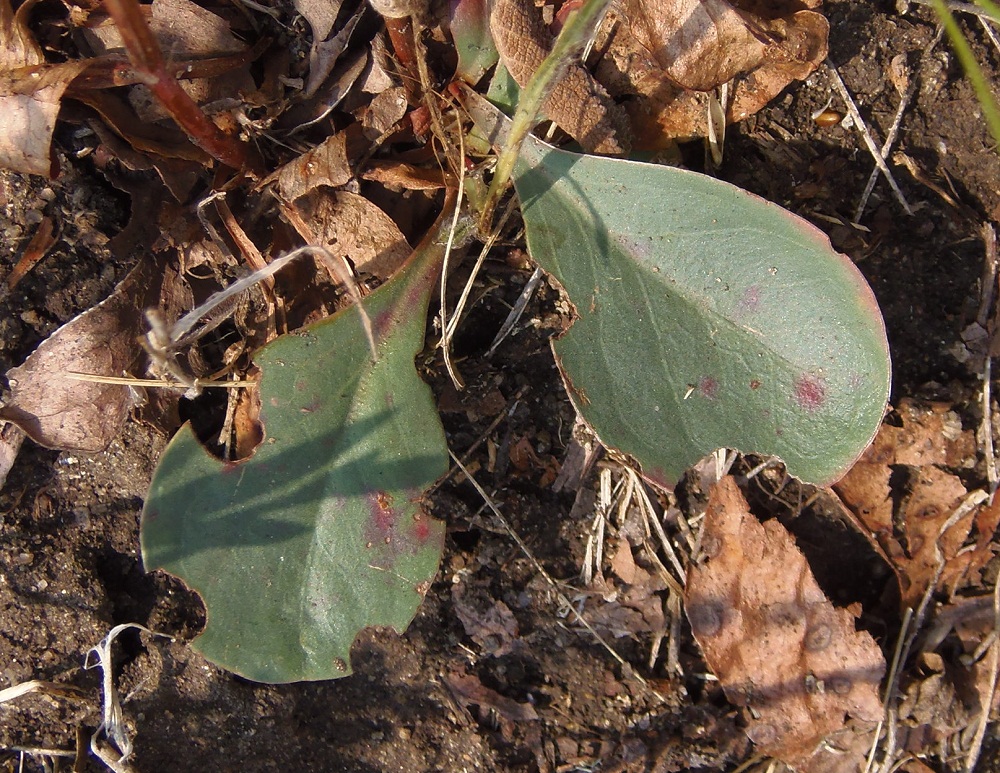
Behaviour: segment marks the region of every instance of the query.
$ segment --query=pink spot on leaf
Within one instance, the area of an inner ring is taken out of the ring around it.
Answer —
[[[794,388],[795,392],[794,399],[798,406],[809,413],[813,413],[821,408],[826,400],[826,389],[822,380],[810,374],[804,374],[795,381]]]
[[[760,304],[760,287],[755,284],[748,287],[744,292],[738,304],[739,310],[750,313],[755,312],[758,308]]]
[[[718,393],[719,385],[716,379],[707,375],[699,381],[698,388],[701,395],[707,399],[712,400],[716,399]]]

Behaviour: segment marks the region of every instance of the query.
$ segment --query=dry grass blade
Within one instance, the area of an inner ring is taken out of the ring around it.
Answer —
[[[500,511],[492,499],[454,454],[449,451],[452,460],[473,486],[503,528],[514,541],[525,556],[550,586],[563,607],[569,610],[575,621],[585,628],[590,634],[614,659],[629,674],[645,687],[653,697],[662,702],[666,702],[665,697],[660,693],[640,674],[636,673],[632,667],[593,627],[577,610],[573,603],[560,589],[556,582],[540,563]]]
[[[102,674],[102,690],[103,702],[102,721],[91,739],[91,751],[117,772],[127,769],[125,763],[132,753],[133,747],[132,738],[124,720],[124,715],[114,681],[112,647],[117,636],[128,629],[134,629],[172,640],[171,636],[153,631],[137,624],[124,624],[113,627],[104,639],[88,652],[88,660],[92,653],[97,660],[93,663],[85,663],[84,668],[100,667]],[[102,736],[112,743],[119,757],[116,761],[102,742]]]

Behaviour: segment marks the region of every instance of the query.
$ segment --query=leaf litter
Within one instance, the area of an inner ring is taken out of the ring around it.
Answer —
[[[970,459],[968,432],[963,434],[963,445],[956,446],[952,457],[941,453],[941,446],[950,447],[950,443],[936,444],[934,432],[946,433],[948,420],[943,424],[934,424],[920,430],[922,451],[911,447],[912,454],[897,449],[904,444],[896,440],[897,451],[892,462],[873,462],[874,468],[864,470],[881,482],[886,468],[897,475],[897,480],[886,479],[886,485],[869,496],[870,510],[878,512],[879,519],[863,520],[865,532],[891,557],[909,600],[919,598],[918,589],[927,587],[932,572],[928,545],[931,537],[940,535],[941,527],[969,495],[955,462]],[[630,72],[648,73],[649,80],[632,87],[633,105],[649,100],[631,116],[641,130],[638,146],[659,148],[670,136],[691,136],[701,133],[704,121],[703,96],[691,94],[657,103],[666,80],[685,87],[714,88],[712,72],[723,72],[730,63],[723,60],[685,71],[671,70],[669,62],[677,57],[656,63],[657,53],[663,58],[658,42],[670,39],[670,28],[663,28],[663,19],[651,19],[662,10],[679,12],[668,4],[644,4],[635,2],[632,11],[648,28],[639,42],[644,51],[637,52],[633,40],[628,56],[643,56],[654,61],[646,68],[624,68]],[[358,270],[363,270],[358,247],[350,238],[358,226],[341,222],[337,205],[344,201],[354,201],[354,222],[387,220],[386,233],[370,249],[374,259],[396,244],[395,255],[383,268],[368,271],[386,280],[404,255],[406,239],[401,229],[376,205],[353,189],[358,156],[348,159],[345,145],[346,135],[341,131],[330,138],[342,143],[335,157],[322,159],[318,184],[306,178],[315,171],[316,157],[299,156],[290,162],[300,170],[285,175],[282,193],[287,200],[295,200],[310,190],[322,207],[332,210],[317,236],[330,247],[341,246],[344,254],[356,261]],[[820,22],[797,33],[805,37],[800,50],[791,55],[779,45],[764,45],[757,35],[747,35],[747,30],[774,32],[774,25],[753,15],[753,10],[739,9],[739,19],[754,19],[754,25],[734,25],[736,10],[722,2],[696,6],[693,11],[706,10],[713,17],[707,31],[725,42],[719,49],[736,50],[743,58],[731,72],[758,69],[758,75],[746,80],[761,83],[755,95],[743,96],[730,103],[731,115],[751,114],[794,78],[803,78],[825,55],[825,29]],[[640,632],[652,633],[662,628],[664,620],[660,594],[664,585],[650,572],[640,549],[634,549],[628,540],[620,539],[611,554],[609,567],[614,579],[635,590],[619,594],[609,585],[602,586],[604,594],[613,598],[629,614],[609,619],[605,629],[625,637]],[[954,590],[964,585],[975,588],[983,582],[980,574],[992,556],[991,537],[996,527],[996,508],[977,504],[943,531],[947,538],[937,546],[944,551],[946,567],[940,578],[944,588]],[[85,340],[100,340],[102,325],[99,317],[84,323],[82,314],[72,335],[53,336],[51,362],[41,357],[21,374],[13,373],[12,387],[18,385],[18,376],[35,378],[30,389],[43,397],[42,406],[32,410],[45,416],[54,405],[53,418],[67,427],[77,420],[70,416],[69,400],[37,386],[64,368],[89,372],[107,371],[106,362],[100,362],[96,345],[80,353],[65,349],[68,339],[79,334]],[[951,731],[960,729],[961,717],[948,707],[948,696],[954,695],[954,682],[941,677],[949,670],[933,653],[922,653],[918,668],[925,679],[911,682],[900,712],[925,733],[937,723]],[[295,6],[305,16],[313,32],[313,47],[307,74],[312,81],[311,90],[319,92],[323,80],[333,72],[341,52],[336,49],[343,44],[333,41],[341,32],[348,41],[351,34],[345,26],[335,31],[339,7],[319,7],[315,4],[299,3]],[[70,63],[74,66],[52,71],[58,87],[42,97],[41,90],[28,90],[32,96],[28,107],[45,111],[42,133],[21,136],[17,151],[28,148],[27,161],[13,161],[9,164],[17,168],[18,163],[35,165],[30,171],[46,174],[51,170],[49,144],[55,119],[51,103],[58,109],[60,98],[76,75],[84,69],[83,63]],[[144,130],[136,119],[140,115],[161,117],[167,114],[148,101],[145,105],[133,99],[128,113],[117,112],[122,105],[115,100],[101,100],[93,93],[81,100],[91,102],[100,117],[112,124],[139,152],[156,156],[155,166],[163,177],[166,167],[162,155],[142,138]],[[518,640],[518,629],[509,606],[499,601],[484,612],[467,609],[458,613],[468,636],[488,650],[493,647],[493,637],[499,637],[500,649],[489,654],[501,656]],[[448,678],[449,686],[464,704],[484,706],[513,721],[534,720],[537,716],[530,704],[520,704],[483,685],[476,677]],[[139,328],[135,321],[143,308],[159,305],[148,297],[123,299],[117,289],[118,302],[133,301],[122,306],[122,334],[108,337],[108,349],[113,356],[112,370],[131,355],[126,371],[136,362],[140,353],[133,343]],[[134,397],[121,387],[114,399],[94,401],[99,412],[107,406],[106,416],[99,418],[92,416],[81,424],[94,447],[114,437]],[[788,725],[772,744],[761,741],[766,732],[755,738],[761,748],[794,760],[801,759],[808,745],[803,739],[812,740],[829,725],[817,720],[814,724]],[[957,620],[943,635],[959,637],[966,655],[972,656],[989,630],[989,620],[978,612]],[[192,27],[183,27],[179,38],[170,43],[169,29],[156,29],[163,45],[169,43],[175,54],[223,57],[229,44],[210,44],[195,51]],[[392,171],[383,173],[385,182],[393,181],[405,188],[429,171],[422,167],[382,160],[378,163]],[[257,229],[255,236],[274,250],[289,243],[292,229],[278,223],[270,231]],[[214,76],[201,79],[215,91],[188,89],[198,103],[206,105],[215,97],[224,97],[233,91],[215,88],[222,84],[222,78]],[[383,116],[372,115],[366,122],[368,130],[383,134],[399,124],[402,117],[398,112],[390,112]],[[734,684],[738,687],[747,674],[722,667],[717,670],[712,662],[711,647],[705,647],[707,657],[725,687]],[[217,24],[228,27],[227,23],[212,21],[221,18],[189,2],[172,5],[176,13],[187,11],[200,15],[210,28]],[[786,557],[794,555],[794,548],[786,544],[787,538],[769,536],[765,549],[773,550],[779,556],[778,565],[784,566]],[[30,33],[5,16],[5,42],[16,41],[18,36],[30,41]],[[858,716],[870,720],[877,713],[868,699],[857,706],[837,707],[834,712],[851,713],[852,707]],[[788,562],[799,574],[788,583],[812,592],[807,570],[789,558]],[[513,452],[527,469],[539,460],[531,446],[521,442],[521,450]],[[213,266],[213,281],[222,284],[231,279],[231,267],[219,272],[217,256],[202,265]],[[79,435],[56,433],[52,445],[73,449],[72,443],[82,443]],[[815,670],[805,673],[793,672],[825,697],[826,679],[808,680],[809,676],[816,677]],[[852,622],[844,615],[834,615],[842,624],[837,632],[846,640],[851,641]],[[915,751],[932,740],[913,733],[906,747]],[[968,603],[957,601],[939,612],[937,619],[948,619],[949,610],[962,610]],[[894,542],[884,539],[887,522],[897,532]],[[826,600],[810,596],[811,601],[827,615]],[[678,116],[679,128],[669,128],[668,113]],[[237,205],[241,217],[254,211],[252,206],[244,207]],[[652,121],[640,122],[636,117],[642,113],[655,116]],[[742,512],[743,505],[729,503],[724,508]],[[228,113],[232,123],[238,123],[239,110]],[[976,676],[977,684],[984,689],[987,681],[985,676]],[[345,81],[345,95],[358,73]],[[684,99],[698,107],[684,112]],[[853,492],[849,482],[840,489],[842,498],[845,492]],[[272,117],[286,107],[283,99],[281,106],[272,109]],[[398,98],[394,94],[386,103],[399,106]],[[807,696],[797,695],[798,700],[812,700],[812,694],[807,690]],[[373,167],[367,167],[362,174],[370,180]],[[192,152],[191,157],[205,163],[204,156]],[[460,594],[454,601],[456,609],[463,606]],[[318,101],[339,102],[325,94]],[[247,73],[242,66],[235,68],[241,78]],[[732,38],[724,38],[727,20]],[[765,706],[764,717],[771,717],[770,706]],[[890,504],[889,519],[885,520],[887,500]],[[111,115],[124,116],[116,125]],[[865,667],[876,669],[872,658]],[[928,696],[941,704],[935,708]],[[712,533],[706,525],[706,534],[710,540]],[[905,476],[899,477],[900,468],[905,468]],[[731,488],[724,478],[721,487]],[[156,13],[168,5],[161,2]],[[120,397],[123,393],[129,395],[123,403]],[[871,657],[870,648],[860,647]],[[795,42],[794,34],[784,38]],[[264,131],[257,138],[266,141]],[[154,147],[166,151],[166,144]],[[179,294],[191,292],[186,286]],[[810,769],[819,762],[810,760]],[[174,141],[182,135],[174,131]],[[850,501],[857,507],[857,496]],[[237,53],[240,46],[227,53]],[[692,577],[699,567],[692,567]],[[232,108],[222,106],[223,113]],[[770,64],[775,73],[767,72]],[[612,91],[620,97],[623,91]],[[729,577],[729,582],[742,582]],[[133,85],[133,93],[141,89]],[[734,46],[733,39],[742,40]]]

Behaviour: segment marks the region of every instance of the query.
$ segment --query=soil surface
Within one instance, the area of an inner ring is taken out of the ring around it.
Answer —
[[[72,769],[80,733],[84,744],[101,721],[101,670],[83,668],[88,652],[117,624],[136,623],[173,639],[128,630],[117,639],[113,674],[128,726],[135,731],[131,770],[466,771],[664,771],[733,769],[752,754],[739,712],[712,683],[684,618],[650,665],[655,633],[606,620],[597,628],[628,668],[569,615],[558,594],[591,611],[601,607],[580,580],[595,512],[572,491],[555,492],[551,482],[570,445],[574,414],[550,355],[549,340],[564,323],[558,292],[543,281],[515,332],[491,357],[485,352],[531,274],[510,245],[490,259],[454,351],[471,389],[460,396],[450,387],[439,358],[427,354],[425,371],[441,406],[450,448],[469,465],[554,584],[545,578],[459,475],[448,478],[430,497],[431,512],[447,524],[446,550],[436,578],[408,631],[366,630],[353,647],[351,676],[334,681],[273,686],[250,683],[210,664],[189,646],[205,622],[200,599],[170,575],[144,572],[138,550],[139,514],[153,468],[168,438],[148,424],[133,420],[105,452],[90,456],[46,450],[26,441],[0,495],[0,689],[36,678],[79,688],[66,696],[35,693],[0,706],[0,764],[6,770]],[[934,18],[916,6],[901,15],[891,2],[827,1],[822,10],[831,21],[830,57],[878,139],[885,138],[901,96],[892,72],[917,81],[916,94],[903,116],[896,148],[910,158],[919,178],[898,163],[892,168],[914,215],[907,215],[883,180],[879,180],[858,229],[850,224],[874,163],[856,129],[819,125],[813,117],[833,97],[831,109],[846,111],[825,68],[787,89],[766,110],[729,130],[719,176],[792,210],[821,228],[869,279],[885,316],[894,367],[892,404],[911,397],[947,403],[967,429],[979,426],[980,381],[962,362],[962,333],[977,313],[983,264],[982,223],[1000,218],[1000,168],[979,105],[947,43],[932,48]],[[76,158],[77,137],[69,130],[56,135],[61,175],[51,182],[4,172],[0,178],[3,212],[0,266],[13,267],[42,214],[58,219],[62,231],[53,251],[0,304],[0,372],[17,365],[58,326],[105,298],[133,265],[136,256],[116,254],[107,244],[129,220],[129,197],[108,184],[91,157]],[[888,654],[901,623],[885,593],[892,575],[870,548],[814,507],[801,512],[800,540],[838,548],[817,551],[812,568],[837,604],[865,603],[865,624]],[[962,21],[990,76],[1000,56],[975,24]],[[694,513],[704,502],[695,475],[677,489],[681,507]],[[984,485],[985,469],[974,451],[960,465],[969,484]],[[788,516],[792,510],[761,494],[760,513]],[[927,750],[930,769],[949,770],[960,763]],[[673,646],[683,675],[667,672],[667,646]],[[94,757],[76,762],[79,770],[105,770]],[[998,767],[988,741],[980,769]],[[451,280],[457,291],[468,274],[460,269]]]

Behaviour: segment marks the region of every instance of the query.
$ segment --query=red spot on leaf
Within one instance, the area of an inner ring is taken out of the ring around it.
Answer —
[[[813,413],[822,407],[826,400],[826,389],[821,379],[809,374],[804,374],[797,379],[794,385],[794,398],[798,406],[809,413]]]
[[[711,400],[715,400],[718,394],[719,385],[716,379],[709,376],[707,376],[702,378],[699,382],[698,388],[701,395],[707,399]]]
[[[758,389],[761,385],[761,381],[757,379],[753,379],[750,383],[750,387],[753,391],[754,390]]]
[[[430,537],[431,531],[429,524],[423,519],[419,519],[414,523],[413,530],[413,538],[422,546],[428,539]]]
[[[366,535],[367,540],[383,542],[391,539],[398,516],[397,512],[392,508],[393,500],[392,496],[385,492],[379,491],[368,494],[369,500],[370,517]]]
[[[760,290],[759,286],[755,284],[747,288],[744,292],[738,304],[739,310],[750,313],[755,312],[758,308],[760,304]]]

